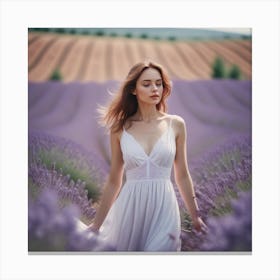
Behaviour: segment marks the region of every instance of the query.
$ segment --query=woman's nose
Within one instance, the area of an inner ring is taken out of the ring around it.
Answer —
[[[153,84],[152,87],[153,92],[155,90],[157,90],[157,88],[156,84]]]

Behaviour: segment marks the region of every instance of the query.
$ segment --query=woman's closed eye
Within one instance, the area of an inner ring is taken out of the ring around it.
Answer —
[[[162,86],[162,83],[157,83],[156,86],[158,87]],[[151,85],[152,84],[143,84],[144,87],[147,87]]]

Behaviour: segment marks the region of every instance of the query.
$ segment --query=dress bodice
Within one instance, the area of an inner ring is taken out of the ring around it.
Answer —
[[[149,155],[146,153],[141,145],[135,138],[135,137],[124,129],[120,139],[122,153],[123,153],[124,166],[126,173],[126,180],[163,179],[169,179],[170,177],[174,159],[176,150],[175,137],[171,123],[171,119],[168,126],[165,132],[161,135],[154,145]]]

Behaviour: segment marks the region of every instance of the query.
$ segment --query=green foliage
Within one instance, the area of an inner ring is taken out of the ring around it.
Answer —
[[[191,232],[192,228],[192,221],[190,216],[188,212],[187,211],[182,209],[180,212],[181,221],[181,225],[182,229],[184,229],[186,231]]]
[[[252,189],[252,181],[250,176],[248,179],[241,181],[237,181],[236,184],[236,190],[231,189],[228,187],[225,188],[225,191],[223,195],[216,197],[215,202],[215,207],[210,210],[209,213],[212,216],[222,216],[228,214],[232,212],[232,205],[231,207],[232,200],[238,198],[238,193],[240,192],[244,192],[251,191]]]
[[[61,170],[63,175],[70,175],[71,179],[76,183],[79,179],[86,183],[85,187],[88,191],[88,198],[92,198],[93,202],[98,202],[100,195],[100,189],[98,185],[97,180],[95,181],[87,168],[77,168],[78,164],[74,160],[70,158],[65,154],[57,149],[53,149],[50,151],[45,151],[43,150],[39,152],[38,157],[45,166],[50,170],[52,169],[54,161],[55,163],[55,168],[57,171]]]
[[[28,31],[43,32],[49,32],[50,30],[50,28],[28,28]]]
[[[55,69],[52,73],[49,79],[49,80],[58,81],[63,80],[62,74],[61,74],[59,69]]]
[[[76,29],[70,29],[69,32],[71,34],[76,34]]]
[[[140,38],[145,39],[149,38],[147,37],[149,36],[145,33],[144,33],[140,35]]]
[[[250,40],[251,39],[251,35],[243,35],[240,37],[244,40]]]
[[[240,68],[236,65],[232,65],[232,66],[229,71],[228,76],[228,78],[235,79],[240,79],[241,77],[241,72]]]
[[[81,34],[86,35],[90,35],[90,30],[89,29],[85,29],[81,31]]]
[[[32,200],[36,199],[40,191],[40,188],[34,183],[32,179],[28,177],[28,195],[29,199],[33,199]]]
[[[231,213],[232,209],[231,203],[232,199],[236,199],[238,196],[237,192],[233,190],[228,187],[225,187],[225,191],[223,194],[223,195],[216,197],[215,202],[215,207],[210,210],[209,213],[210,216],[223,216],[223,215]]]
[[[236,184],[237,189],[241,190],[242,191],[250,191],[252,188],[252,177],[250,176],[247,180],[243,181],[238,181]]]
[[[95,34],[98,36],[104,36],[104,31],[100,30],[98,30]]]
[[[217,57],[214,62],[212,66],[212,78],[220,79],[221,78],[225,78],[226,76],[224,61],[221,59],[223,58]]]
[[[65,29],[63,28],[57,28],[56,32],[61,34],[65,33]]]
[[[231,65],[230,69],[227,69],[225,66],[224,60],[220,57],[216,57],[216,58],[212,66],[212,78],[219,79],[223,78],[236,79],[241,79],[242,74],[240,68],[236,65]]]
[[[130,38],[132,38],[132,34],[131,33],[127,33],[126,32],[125,37]]]
[[[233,168],[233,161],[236,165],[239,164],[241,161],[241,155],[239,150],[237,148],[236,150],[230,151],[221,155],[220,157],[216,159],[215,164],[208,164],[204,166],[204,173],[209,177],[213,177],[217,173],[223,172],[225,170],[229,170]],[[195,179],[198,181],[204,179],[202,178],[204,177],[200,177]]]
[[[176,37],[174,36],[170,36],[169,35],[168,40],[173,41],[177,40],[176,39]]]

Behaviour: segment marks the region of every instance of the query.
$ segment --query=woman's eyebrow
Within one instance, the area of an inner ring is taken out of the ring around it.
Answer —
[[[145,81],[152,81],[150,79],[141,80],[144,82]],[[155,81],[162,81],[162,79],[158,79]]]

